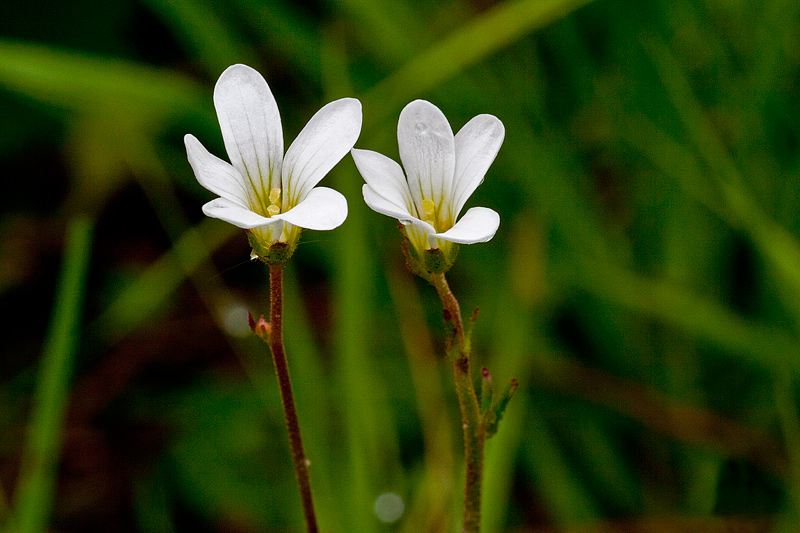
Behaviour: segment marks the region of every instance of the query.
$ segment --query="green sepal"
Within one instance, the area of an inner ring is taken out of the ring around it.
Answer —
[[[426,271],[433,273],[439,273],[446,272],[453,263],[448,264],[447,259],[443,251],[438,248],[433,249],[426,249],[424,252],[424,263]]]
[[[402,244],[402,249],[404,257],[406,261],[406,268],[414,274],[424,279],[430,283],[432,283],[431,275],[424,267],[423,262],[417,253],[416,249],[412,246],[404,234],[404,240]]]
[[[443,273],[448,271],[453,264],[457,256],[459,249],[459,245],[454,243],[449,243],[450,245],[445,248],[426,249],[424,253],[424,263],[427,271],[433,273]]]
[[[444,249],[437,248],[424,250],[422,253],[411,243],[406,234],[402,223],[398,223],[398,227],[404,239],[402,247],[407,267],[412,273],[423,278],[427,281],[431,282],[431,275],[435,273],[444,273],[451,267],[454,262],[459,250],[459,246],[454,243]]]
[[[497,402],[487,411],[484,414],[484,422],[486,429],[486,439],[490,438],[497,433],[498,427],[504,412],[510,400],[517,388],[518,384],[517,379],[512,379]]]
[[[268,265],[285,263],[293,254],[297,246],[297,238],[291,245],[283,242],[277,242],[265,246],[251,231],[247,232],[249,242],[253,252],[257,256],[259,260]]]

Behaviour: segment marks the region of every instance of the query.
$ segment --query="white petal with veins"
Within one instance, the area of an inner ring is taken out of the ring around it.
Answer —
[[[225,146],[232,164],[239,172],[257,195],[264,190],[270,191],[273,181],[280,175],[283,156],[283,136],[279,111],[273,96],[266,82],[258,72],[247,66],[238,64],[230,67],[224,71],[217,82],[214,92],[214,102],[219,120]]]
[[[409,214],[416,215],[407,181],[400,165],[393,160],[377,152],[368,150],[352,149],[351,153],[357,168],[366,182],[373,191],[398,207],[404,207]]]
[[[288,200],[288,205],[295,205],[301,202],[312,188],[350,151],[359,136],[362,120],[361,104],[358,100],[351,98],[344,98],[327,104],[313,116],[289,148],[284,159],[282,171],[282,184],[284,191],[289,191],[289,195],[284,200],[284,209]]]
[[[198,181],[203,187],[227,199],[235,202],[243,207],[249,207],[248,196],[244,188],[243,179],[233,166],[209,153],[194,136],[187,134],[184,138],[188,159]]]
[[[425,198],[432,200],[435,206],[440,206],[451,195],[455,162],[455,148],[452,130],[443,113],[431,103],[423,100],[417,100],[407,105],[402,111],[398,123],[398,145],[401,159],[408,181],[410,192],[418,209],[422,209],[422,203]]]
[[[237,64],[225,70],[215,85],[214,102],[230,164],[209,153],[193,135],[185,135],[185,141],[188,159],[200,184],[221,197],[202,206],[206,215],[224,220],[241,228],[251,230],[249,238],[257,240],[253,247],[263,251],[279,241],[295,244],[300,232],[292,227],[323,230],[332,229],[342,224],[347,215],[347,203],[343,195],[331,189],[314,187],[352,148],[359,135],[362,121],[361,102],[352,98],[345,98],[329,103],[313,116],[283,157],[283,136],[279,111],[268,84],[258,72],[248,66]]]
[[[437,107],[427,101],[417,100],[407,105],[401,112],[398,122],[398,145],[403,168],[389,158],[373,151],[355,149],[351,151],[355,162],[366,183],[362,189],[365,202],[375,211],[397,219],[408,227],[403,230],[418,250],[441,247],[447,253],[449,249],[447,242],[466,244],[489,241],[499,228],[500,216],[491,209],[480,207],[470,208],[461,219],[456,220],[467,200],[481,182],[502,145],[505,133],[503,123],[494,116],[486,114],[475,116],[454,136],[445,116]]]
[[[469,197],[482,182],[487,171],[497,154],[503,142],[505,131],[502,122],[492,115],[485,114],[476,116],[471,120],[456,134],[455,139],[456,162],[453,189],[454,217],[457,217]]]
[[[218,198],[207,203],[203,207],[203,211],[207,216],[223,220],[243,229],[250,229],[281,221],[278,219],[264,217],[225,198]]]
[[[499,214],[489,208],[481,207],[473,207],[467,211],[464,215],[452,228],[445,232],[433,236],[440,239],[462,244],[470,244],[489,241],[495,234],[499,226],[500,220]]]
[[[300,227],[313,230],[331,230],[341,225],[347,217],[348,209],[345,197],[340,193],[332,189],[324,187],[316,187],[311,190],[303,201],[285,213],[271,217],[280,219]]]

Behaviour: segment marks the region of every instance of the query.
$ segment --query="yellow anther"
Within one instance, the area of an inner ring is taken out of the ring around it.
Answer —
[[[425,222],[436,228],[436,224],[434,219],[429,217],[423,221]]]
[[[276,215],[280,213],[280,209],[277,205],[271,204],[267,209],[267,211],[270,217]]]
[[[280,188],[272,188],[270,191],[269,196],[269,200],[271,204],[278,204],[279,200],[280,200],[281,190]],[[275,214],[277,213],[273,213],[271,214]]]
[[[423,210],[427,215],[431,215],[434,213],[435,207],[435,206],[432,200],[428,199],[424,199],[422,203]]]

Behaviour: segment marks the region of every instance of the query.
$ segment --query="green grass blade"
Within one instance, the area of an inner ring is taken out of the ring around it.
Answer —
[[[449,371],[437,350],[428,324],[425,320],[426,315],[420,292],[411,273],[397,265],[385,267],[386,280],[408,362],[412,385],[419,415],[424,447],[424,467],[410,500],[401,532],[410,533],[437,531],[437,524],[442,528],[449,527],[455,516],[459,514],[453,501],[461,491],[454,484],[455,460],[454,451],[459,443],[460,434],[451,432],[451,422],[457,413],[447,401],[451,392],[443,387],[442,373]]]
[[[95,56],[20,41],[0,40],[0,85],[8,89],[41,101],[69,109],[106,108],[110,105],[140,112],[149,117],[199,110],[208,99],[206,90],[179,73],[162,70],[126,61]]]
[[[598,508],[591,493],[566,457],[547,421],[544,406],[539,405],[524,391],[515,398],[522,406],[528,405],[528,410],[523,416],[527,423],[525,465],[531,478],[536,480],[540,496],[546,505],[548,514],[558,525],[570,525],[595,521],[599,517]]]
[[[375,87],[364,98],[364,107],[372,113],[373,123],[384,118],[406,102],[434,88],[463,70],[512,43],[524,35],[547,24],[589,2],[589,0],[516,0],[502,3],[466,24],[426,51],[421,53]]]
[[[374,344],[369,340],[375,338],[375,324],[369,320],[374,314],[376,257],[364,243],[368,242],[367,227],[368,209],[361,199],[360,178],[349,156],[325,180],[348,199],[348,219],[335,233],[336,251],[332,283],[334,308],[336,312],[334,326],[334,367],[340,393],[340,407],[343,413],[343,425],[348,455],[344,475],[347,486],[342,495],[349,500],[349,529],[365,533],[376,531],[379,523],[371,509],[380,489],[387,489],[397,482],[399,468],[396,426],[386,393],[389,388],[375,363]],[[348,80],[341,75],[345,71],[346,57],[340,42],[332,37],[325,42],[323,61],[323,82],[329,97],[351,93]]]
[[[65,250],[53,312],[45,344],[33,401],[33,406],[14,504],[15,525],[18,533],[30,533],[46,531],[49,522],[55,491],[55,479],[64,422],[68,401],[68,387],[78,343],[92,239],[93,221],[79,216],[69,223]]]
[[[575,279],[581,287],[595,295],[624,306],[634,311],[647,314],[705,341],[709,341],[743,359],[769,369],[783,371],[800,372],[800,364],[796,357],[786,357],[797,352],[796,343],[792,337],[779,329],[742,318],[716,302],[698,295],[681,286],[667,281],[651,280],[623,270],[611,268],[607,265],[595,264],[591,272],[576,273]]]
[[[416,23],[414,9],[405,2],[394,0],[327,0],[330,4],[356,22],[355,28],[379,60],[394,64],[406,59],[425,35],[420,35],[420,25]]]
[[[287,267],[284,282],[284,318],[285,342],[301,429],[308,459],[311,463],[310,472],[319,526],[326,531],[345,531],[340,495],[342,488],[338,469],[340,444],[334,438],[336,431],[333,427],[335,403],[330,381],[323,367],[324,357],[314,339],[313,324],[306,313],[300,286],[292,269]]]
[[[175,291],[191,272],[208,259],[211,252],[231,237],[238,229],[230,225],[221,223],[212,219],[205,219],[197,226],[186,231],[169,252],[165,253],[138,278],[124,289],[109,307],[93,325],[93,329],[107,339],[116,340],[131,332],[164,305]]]
[[[479,317],[477,327],[491,329],[493,342],[492,349],[492,358],[487,364],[500,391],[511,378],[522,379],[521,386],[523,394],[512,397],[498,432],[487,441],[484,466],[482,528],[486,531],[503,531],[506,526],[507,515],[511,499],[515,464],[525,444],[523,440],[528,424],[525,415],[530,408],[528,404],[530,398],[524,391],[530,387],[525,377],[531,374],[530,364],[532,359],[531,354],[538,351],[531,334],[534,322],[532,315],[509,290],[505,304],[494,308],[494,315]]]
[[[788,490],[788,504],[789,510],[787,514],[795,520],[800,519],[800,417],[798,411],[795,390],[793,386],[794,381],[789,375],[776,373],[774,381],[774,397],[783,436],[789,458]]]
[[[197,55],[204,65],[206,72],[213,77],[217,76],[226,68],[234,63],[257,64],[256,52],[232,30],[233,26],[220,19],[208,3],[185,0],[144,0],[146,4],[172,28],[176,36],[181,39],[189,50]]]
[[[366,206],[351,203],[348,220],[338,232],[338,258],[334,283],[337,314],[336,335],[336,362],[346,426],[350,465],[348,469],[352,517],[351,529],[359,531],[373,531],[377,523],[371,511],[371,505],[377,495],[374,483],[379,471],[384,471],[383,485],[387,486],[392,481],[384,466],[394,458],[387,447],[392,441],[396,442],[391,419],[386,409],[385,386],[375,369],[368,339],[374,337],[368,317],[373,313],[371,303],[375,289],[368,280],[372,279],[373,261],[362,245],[366,240],[364,219]],[[351,181],[354,186],[358,182],[351,176]],[[341,187],[351,191],[356,187]]]
[[[797,238],[775,221],[759,203],[719,136],[714,130],[679,63],[666,45],[657,41],[650,41],[648,48],[659,76],[667,91],[671,103],[677,112],[692,144],[710,169],[709,177],[701,174],[684,149],[684,159],[692,170],[697,172],[701,182],[709,181],[716,186],[721,198],[722,205],[729,215],[732,225],[742,227],[749,235],[772,269],[775,277],[788,288],[780,293],[792,314],[796,327],[800,328],[800,275],[800,243]]]
[[[319,29],[316,22],[303,7],[287,2],[271,2],[267,3],[257,0],[236,0],[231,3],[231,8],[239,12],[239,17],[250,26],[253,33],[264,48],[291,65],[293,71],[300,77],[316,82],[320,77],[320,50]],[[262,72],[269,78],[268,72]]]

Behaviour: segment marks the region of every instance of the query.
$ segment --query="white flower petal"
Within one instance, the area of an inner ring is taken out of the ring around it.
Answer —
[[[214,92],[214,100],[226,149],[232,164],[245,180],[245,183],[257,197],[268,194],[272,187],[277,187],[280,174],[283,155],[283,137],[279,112],[273,96],[266,82],[258,72],[247,66],[238,64],[230,67],[224,71],[217,82]]]
[[[499,227],[500,219],[499,214],[489,208],[479,207],[473,207],[467,211],[463,217],[449,230],[443,233],[432,235],[431,239],[436,238],[462,244],[469,244],[489,241],[494,235]]]
[[[184,138],[188,159],[198,181],[204,188],[238,204],[245,208],[249,205],[248,198],[245,191],[242,177],[231,165],[208,152],[200,142],[192,134],[187,134]]]
[[[417,215],[405,176],[400,165],[393,160],[379,153],[368,150],[352,149],[351,153],[358,170],[372,191],[383,197],[397,206],[402,206],[413,215]]]
[[[405,225],[411,224],[418,227],[427,234],[432,234],[436,232],[433,226],[421,220],[413,215],[404,207],[395,204],[386,198],[375,192],[368,184],[362,185],[362,191],[365,202],[372,209],[377,212],[391,217],[396,219]]]
[[[299,227],[314,230],[331,230],[341,225],[347,217],[348,209],[345,197],[340,193],[332,189],[324,187],[318,187],[312,189],[300,203],[285,213],[274,216],[270,219],[280,219]]]
[[[347,154],[354,145],[360,133],[362,118],[361,104],[358,100],[351,98],[343,98],[327,104],[314,115],[289,148],[284,159],[282,171],[282,185],[285,192],[282,208],[299,204],[314,186]]]
[[[436,207],[450,210],[449,200],[451,195],[455,165],[455,148],[452,130],[445,116],[435,105],[423,100],[417,100],[407,105],[401,112],[398,123],[398,141],[400,157],[407,175],[409,188],[419,212],[422,213],[422,200],[431,199]],[[449,218],[452,214],[445,212],[440,214],[440,218]]]
[[[362,186],[362,193],[366,204],[375,211],[381,214],[389,216],[398,220],[404,224],[409,224],[415,217],[405,207],[396,204],[390,200],[374,191],[367,183]]]
[[[274,223],[280,221],[274,217],[270,218],[264,217],[225,198],[218,198],[207,203],[203,207],[203,211],[207,216],[220,219],[230,223],[240,228],[249,229]]]
[[[457,218],[467,200],[482,181],[489,167],[494,160],[503,142],[505,131],[502,122],[492,115],[485,114],[474,117],[455,135],[455,146],[456,162],[453,186],[453,217]]]

